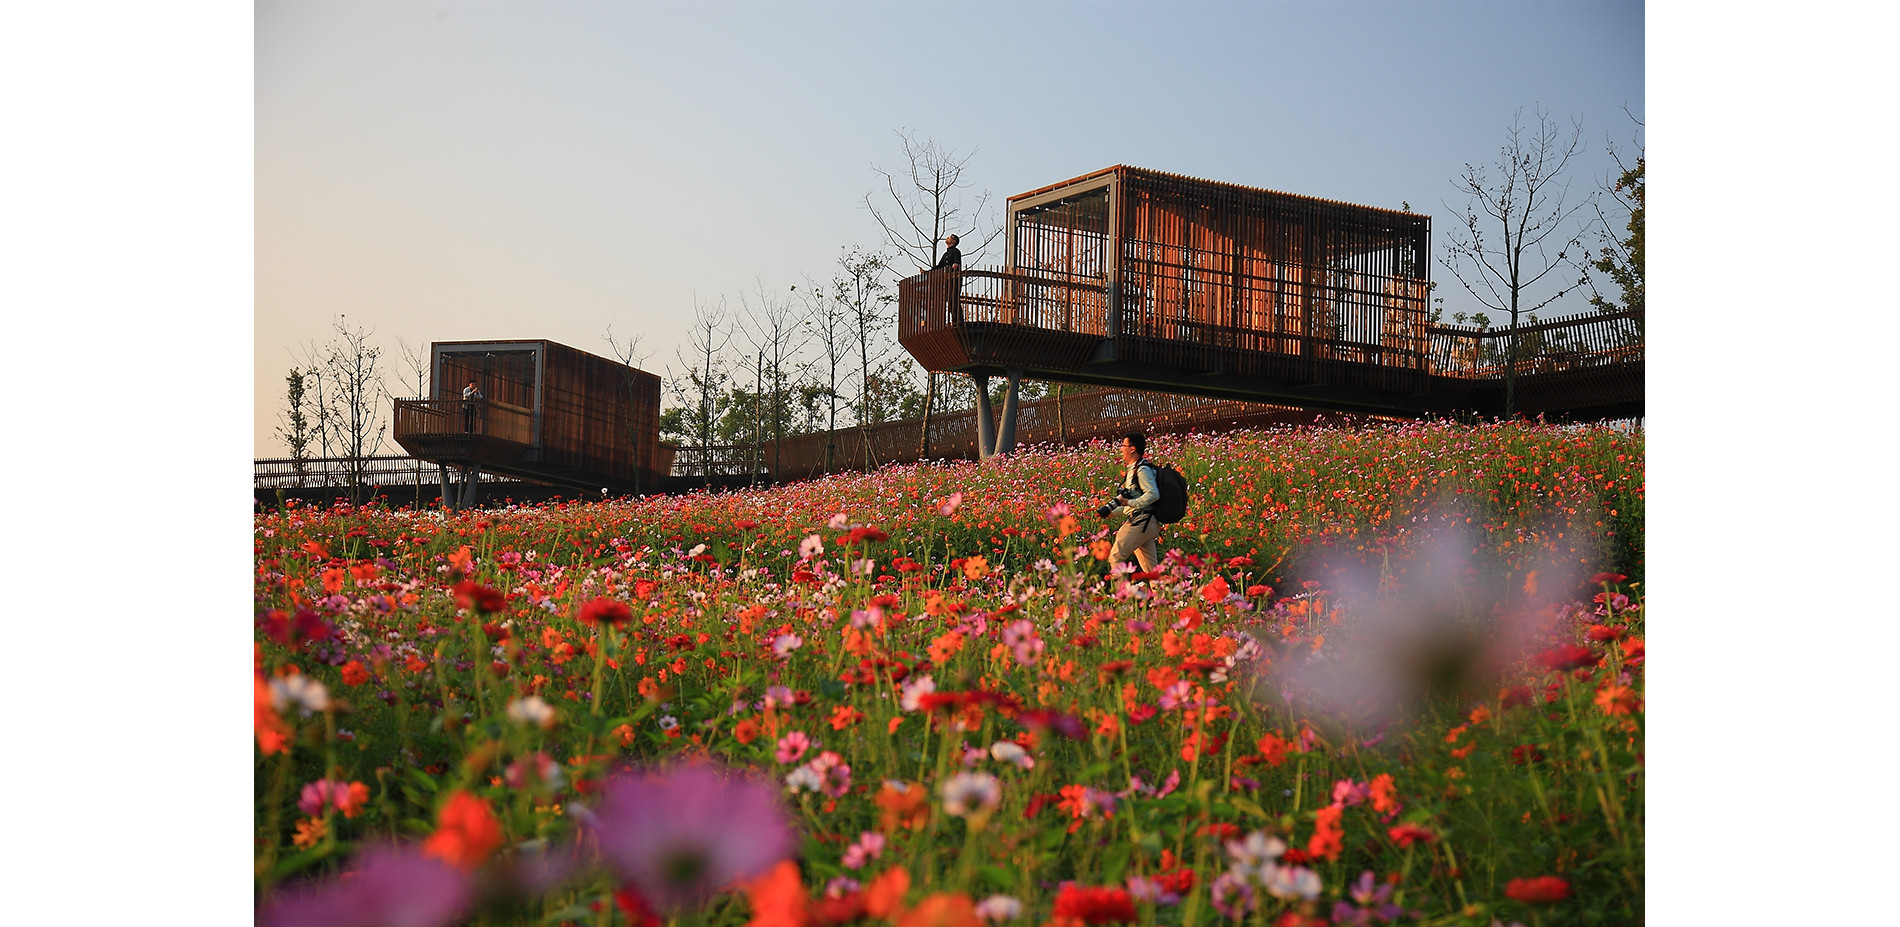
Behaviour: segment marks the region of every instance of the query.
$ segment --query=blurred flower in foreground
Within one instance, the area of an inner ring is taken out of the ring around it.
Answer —
[[[257,922],[265,927],[381,927],[388,924],[404,927],[436,927],[456,922],[466,911],[474,893],[467,876],[447,864],[403,850],[380,848],[366,851],[358,857],[355,867],[341,878],[312,889],[285,894],[265,907]]]
[[[633,885],[662,912],[689,906],[738,881],[757,876],[791,853],[795,843],[772,785],[728,775],[710,766],[685,766],[673,770],[616,777],[604,787],[602,800],[590,823],[606,862],[622,880]]]

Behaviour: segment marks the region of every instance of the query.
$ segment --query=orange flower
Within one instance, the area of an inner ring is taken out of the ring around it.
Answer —
[[[893,834],[900,826],[919,831],[928,822],[930,815],[929,795],[919,784],[886,781],[873,801],[881,810],[879,830],[886,834]]]
[[[1607,714],[1613,716],[1624,716],[1633,714],[1640,710],[1642,703],[1630,686],[1609,684],[1598,690],[1594,700],[1596,705]]]
[[[753,917],[746,927],[803,927],[808,923],[806,894],[795,862],[785,858],[764,874],[744,883],[743,888],[753,909]]]
[[[424,854],[444,861],[466,871],[479,867],[503,841],[499,822],[486,801],[464,790],[452,792],[438,815],[438,830],[423,843]]]
[[[1481,705],[1472,710],[1467,718],[1471,724],[1482,724],[1490,719],[1491,713],[1487,706]]]
[[[296,825],[296,831],[293,837],[293,845],[300,849],[311,849],[327,835],[328,830],[325,821],[321,818],[313,817],[299,820]]]
[[[359,686],[369,682],[370,676],[366,668],[360,660],[352,660],[341,666],[341,675],[343,683],[350,686]]]
[[[960,892],[940,892],[927,896],[915,906],[907,910],[897,919],[896,927],[983,927],[975,911],[974,902],[968,895]]]
[[[933,663],[941,665],[946,662],[963,648],[965,641],[964,635],[959,631],[952,630],[940,636],[933,641],[927,650]]]
[[[849,705],[838,705],[833,710],[829,722],[833,729],[842,731],[856,724],[865,717],[862,712]]]
[[[1269,732],[1259,739],[1256,746],[1268,765],[1277,767],[1285,762],[1286,754],[1289,744],[1275,732]]]
[[[742,744],[751,744],[760,734],[760,725],[757,719],[749,717],[737,723],[733,729],[733,736]]]
[[[990,566],[986,557],[979,555],[965,559],[962,566],[963,573],[967,579],[973,581],[981,579],[990,572]]]
[[[1317,813],[1314,832],[1307,847],[1307,853],[1310,858],[1324,858],[1330,861],[1337,859],[1343,848],[1343,829],[1340,823],[1344,808],[1340,805],[1331,805],[1320,809]]]
[[[1217,604],[1225,600],[1232,590],[1226,580],[1218,576],[1201,588],[1200,593],[1203,600],[1211,604]]]
[[[1111,552],[1111,543],[1105,539],[1097,539],[1092,541],[1089,548],[1092,556],[1098,560],[1106,560]]]
[[[331,800],[336,808],[347,818],[354,818],[362,811],[369,797],[369,791],[366,784],[355,780],[344,787],[333,789]]]
[[[270,688],[262,675],[258,673],[255,678],[255,734],[259,749],[266,756],[278,753],[288,752],[290,732],[282,719],[273,708]]]
[[[880,874],[864,889],[866,914],[875,919],[890,919],[902,913],[902,901],[910,886],[910,878],[907,871],[900,867],[895,867]]]

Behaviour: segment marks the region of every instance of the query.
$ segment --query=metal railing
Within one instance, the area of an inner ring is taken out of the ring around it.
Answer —
[[[533,410],[495,400],[429,399],[399,399],[395,401],[394,435],[400,438],[415,437],[477,436],[524,445],[533,444]]]
[[[359,459],[343,458],[306,458],[300,462],[292,458],[267,458],[254,460],[254,488],[259,489],[347,488],[353,475],[361,477],[361,485],[391,487],[395,486],[434,485],[439,479],[439,472],[435,464],[404,455],[376,455]],[[481,482],[511,483],[520,481],[486,472],[480,475]]]
[[[1519,377],[1570,370],[1643,363],[1644,359],[1644,331],[1642,314],[1587,312],[1518,326],[1515,371]],[[1431,370],[1437,375],[1476,379],[1502,378],[1512,355],[1510,328],[1480,328],[1472,326],[1436,325],[1429,327]]]

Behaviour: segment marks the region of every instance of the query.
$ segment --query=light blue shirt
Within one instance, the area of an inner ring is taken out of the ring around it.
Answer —
[[[1160,496],[1155,468],[1144,458],[1128,468],[1121,485],[1125,487],[1140,489],[1140,494],[1133,499],[1123,500],[1117,498],[1109,504],[1117,506],[1117,512],[1130,517],[1143,513],[1159,501]]]

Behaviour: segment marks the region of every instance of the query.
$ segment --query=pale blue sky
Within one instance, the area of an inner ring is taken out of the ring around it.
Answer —
[[[392,369],[397,339],[547,338],[606,354],[602,333],[642,334],[647,368],[663,372],[698,301],[735,300],[761,282],[773,290],[830,273],[841,246],[881,244],[881,233],[860,203],[878,182],[871,165],[901,166],[895,129],[907,128],[974,154],[968,176],[994,200],[1118,163],[1397,209],[1406,200],[1444,225],[1462,163],[1494,158],[1514,110],[1545,106],[1559,119],[1582,118],[1585,144],[1572,172],[1572,198],[1587,194],[1607,172],[1606,143],[1628,146],[1644,113],[1644,14],[1641,3],[1371,2],[1305,3],[581,3],[297,2],[256,5],[256,453],[282,452],[272,434],[295,347],[324,336],[335,313],[374,329]],[[1435,268],[1448,309],[1476,308]]]

